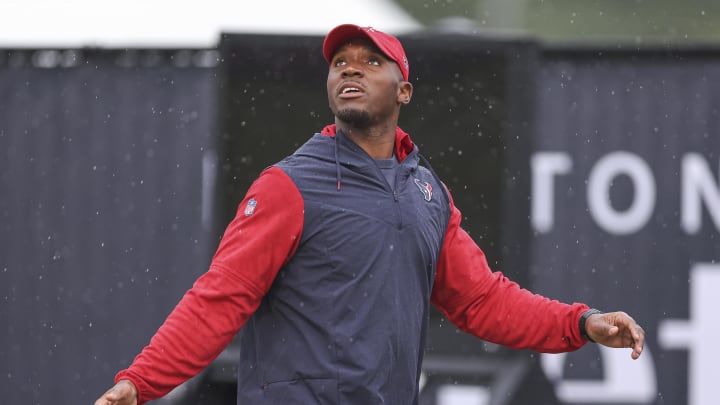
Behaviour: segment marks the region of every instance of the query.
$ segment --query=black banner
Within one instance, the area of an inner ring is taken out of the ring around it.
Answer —
[[[538,80],[536,110],[537,135],[531,161],[533,179],[531,217],[535,237],[532,246],[532,287],[538,292],[567,301],[582,301],[605,310],[624,310],[634,315],[647,331],[648,341],[642,359],[632,362],[629,350],[605,349],[592,344],[570,355],[544,355],[541,363],[548,378],[552,381],[560,404],[678,404],[709,405],[717,402],[712,375],[716,375],[713,359],[720,358],[716,343],[720,337],[717,319],[710,308],[716,308],[720,276],[720,55],[713,52],[546,52]]]

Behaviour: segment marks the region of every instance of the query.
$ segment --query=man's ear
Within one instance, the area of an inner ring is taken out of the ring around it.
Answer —
[[[399,85],[398,92],[398,97],[397,102],[400,104],[409,104],[410,100],[411,100],[413,91],[413,87],[411,83],[406,81],[401,81]]]

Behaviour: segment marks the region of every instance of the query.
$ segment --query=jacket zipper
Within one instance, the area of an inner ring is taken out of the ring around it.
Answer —
[[[395,175],[395,181],[394,188],[390,185],[379,167],[375,163],[374,165],[376,169],[377,174],[388,187],[392,192],[392,196],[395,203],[396,208],[398,217],[398,221],[397,228],[402,229],[403,225],[403,221],[402,210],[400,209],[399,198],[399,193],[397,189],[398,185],[398,179],[400,172],[402,164],[403,163],[399,162]]]
[[[397,188],[398,188],[399,181],[398,177],[402,168],[402,164],[403,163],[399,162],[397,169],[395,173],[395,178],[394,185],[392,188],[393,193],[393,197],[396,203],[396,207],[398,215],[399,221],[398,225],[398,229],[403,229],[403,220],[402,211],[400,207],[399,200],[399,196]]]

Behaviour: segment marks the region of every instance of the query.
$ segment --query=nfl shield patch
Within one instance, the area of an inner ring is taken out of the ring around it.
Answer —
[[[245,216],[249,216],[253,215],[254,212],[257,205],[257,201],[254,199],[250,199],[247,204],[245,208],[244,213]]]

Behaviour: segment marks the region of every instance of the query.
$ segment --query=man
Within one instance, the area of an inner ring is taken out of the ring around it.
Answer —
[[[482,251],[460,226],[461,215],[443,184],[420,156],[418,149],[397,125],[401,106],[409,102],[413,93],[405,51],[396,38],[371,28],[342,24],[328,33],[322,48],[329,65],[326,94],[336,122],[320,131],[292,155],[263,172],[249,190],[224,235],[207,273],[198,279],[130,367],[116,375],[116,385],[97,400],[95,404],[140,404],[159,397],[208,366],[240,330],[241,357],[238,372],[238,404],[416,404],[430,302],[461,329],[493,343],[545,352],[574,351],[590,340],[607,346],[632,348],[632,358],[638,359],[644,347],[644,330],[624,312],[602,313],[583,304],[564,304],[530,293],[489,268]]]

